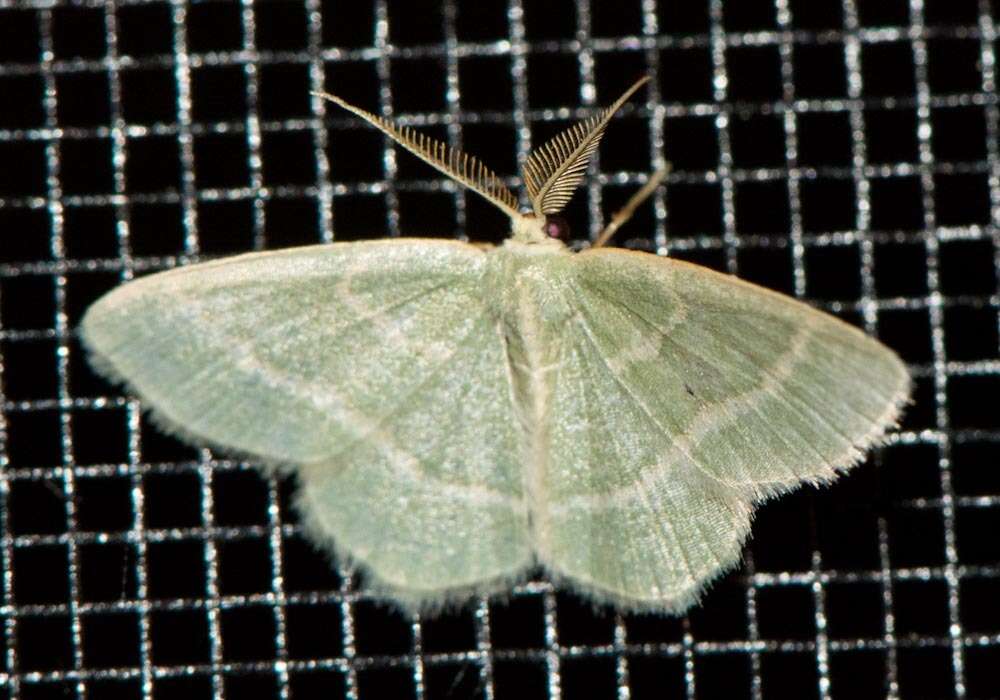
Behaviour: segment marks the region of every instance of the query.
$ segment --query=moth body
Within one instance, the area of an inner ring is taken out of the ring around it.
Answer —
[[[613,112],[641,85],[641,80],[609,108],[558,136],[529,155],[522,173],[534,211],[523,215],[505,185],[481,163],[330,96],[435,167],[486,197],[511,216],[511,238],[498,247],[416,238],[321,245],[245,255],[150,275],[113,290],[88,309],[80,331],[98,370],[129,387],[167,430],[195,443],[246,456],[269,471],[296,475],[302,525],[317,544],[364,569],[369,585],[405,605],[429,608],[506,588],[539,565],[555,580],[624,609],[680,613],[692,604],[709,581],[736,565],[758,503],[804,484],[826,483],[851,467],[895,425],[910,390],[907,369],[894,353],[856,329],[799,301],[706,269],[654,255],[600,247],[666,173],[652,177],[589,250],[576,254],[546,232],[546,218],[564,207]]]

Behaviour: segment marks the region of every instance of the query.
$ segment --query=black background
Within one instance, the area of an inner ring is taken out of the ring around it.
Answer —
[[[1000,214],[996,3],[983,0],[795,0],[526,2],[490,0],[463,3],[332,1],[45,3],[28,0],[0,11],[0,556],[2,562],[0,698],[555,698],[848,698],[1000,697],[1000,440],[997,276]],[[252,468],[170,440],[146,422],[135,403],[91,373],[71,332],[86,306],[129,275],[245,250],[400,234],[502,240],[505,218],[404,154],[389,159],[381,136],[307,93],[322,87],[461,145],[511,178],[524,151],[612,99],[646,72],[655,78],[610,126],[589,182],[567,209],[577,240],[587,239],[664,159],[674,166],[667,185],[619,236],[618,244],[679,256],[796,295],[867,329],[903,355],[916,379],[914,401],[892,442],[831,489],[803,489],[760,510],[743,567],[715,584],[700,607],[683,619],[615,615],[537,579],[502,601],[481,601],[460,612],[422,621],[379,605],[302,540],[290,502],[293,484],[262,480]]]

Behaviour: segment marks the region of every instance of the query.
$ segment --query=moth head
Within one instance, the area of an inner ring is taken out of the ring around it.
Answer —
[[[313,93],[350,111],[384,133],[399,145],[457,182],[483,196],[511,218],[513,239],[528,243],[539,243],[568,239],[568,228],[564,219],[558,216],[582,181],[588,165],[610,120],[632,95],[650,79],[646,76],[638,80],[612,104],[560,133],[528,155],[521,167],[521,178],[531,205],[530,213],[520,211],[517,199],[499,176],[476,158],[407,126],[398,125],[384,118],[352,105],[335,95],[324,93]]]

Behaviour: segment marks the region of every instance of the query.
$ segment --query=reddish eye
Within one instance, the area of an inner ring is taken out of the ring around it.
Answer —
[[[549,237],[561,240],[567,240],[569,235],[569,226],[567,221],[563,217],[554,215],[546,215],[545,223],[543,228],[545,232]]]

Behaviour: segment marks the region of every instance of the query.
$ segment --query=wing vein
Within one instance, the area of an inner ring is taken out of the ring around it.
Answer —
[[[591,329],[582,315],[576,314],[577,321],[588,341],[594,349],[601,362],[614,380],[626,393],[640,409],[643,413],[670,444],[674,444],[677,436],[660,423],[655,417],[648,406],[612,367],[604,357]],[[678,446],[678,448],[694,467],[716,482],[723,483],[719,478],[704,470],[701,464],[697,462],[686,448]],[[618,490],[614,490],[608,495],[613,495]]]

